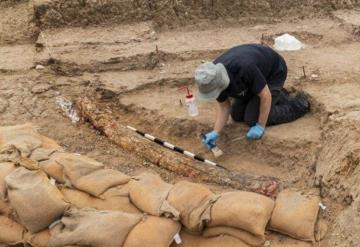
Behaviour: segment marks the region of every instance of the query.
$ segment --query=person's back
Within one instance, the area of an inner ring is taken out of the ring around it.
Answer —
[[[286,64],[284,60],[280,55],[270,48],[268,47],[256,44],[248,44],[235,47],[228,50],[224,53],[214,60],[214,64],[221,63],[224,65],[228,72],[232,74],[233,77],[238,77],[242,75],[250,65],[251,66],[255,65],[260,71],[263,75],[271,88],[271,83],[276,83],[276,81],[271,81],[272,77],[281,71],[286,70]]]

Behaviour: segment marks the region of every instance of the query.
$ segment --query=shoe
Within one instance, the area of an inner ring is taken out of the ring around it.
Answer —
[[[290,104],[294,110],[296,112],[301,115],[310,112],[310,102],[309,102],[307,97],[304,92],[299,92],[291,99]]]
[[[268,126],[291,122],[303,116],[310,111],[310,104],[308,100],[306,95],[302,92],[299,92],[294,95],[291,95],[286,98],[286,102],[282,102],[282,104],[278,104],[273,106],[271,111],[270,112],[268,120]]]
[[[282,105],[287,104],[289,104],[291,99],[290,96],[290,92],[288,91],[284,88],[282,88],[279,94],[279,98],[276,104]]]

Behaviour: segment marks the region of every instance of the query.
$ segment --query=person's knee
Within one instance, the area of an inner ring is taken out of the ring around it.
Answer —
[[[238,112],[234,110],[232,110],[230,115],[231,115],[232,120],[236,122],[242,122],[244,119],[243,112],[241,113],[242,112]]]
[[[257,96],[256,96],[247,104],[244,116],[244,122],[250,127],[255,125],[258,121],[259,116],[260,98]]]
[[[237,101],[233,102],[231,109],[231,113],[230,114],[232,119],[236,122],[242,122],[244,121],[245,107],[246,106],[243,102],[235,100]]]

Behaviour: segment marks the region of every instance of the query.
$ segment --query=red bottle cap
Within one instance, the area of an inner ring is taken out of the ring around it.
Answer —
[[[189,88],[187,86],[184,86],[179,88],[180,89],[186,89],[187,93],[185,97],[188,99],[194,98],[193,97],[193,95]]]
[[[186,98],[189,99],[193,98],[193,95],[191,91],[186,87],[187,91],[187,93]]]

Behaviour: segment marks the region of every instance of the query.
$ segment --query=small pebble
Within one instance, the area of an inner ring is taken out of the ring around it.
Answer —
[[[35,94],[40,94],[45,92],[49,90],[52,86],[46,83],[40,83],[35,85],[31,88],[31,92]]]
[[[38,70],[42,70],[46,68],[42,65],[36,65],[35,69]]]
[[[313,78],[317,78],[320,77],[316,74],[312,74],[311,77]]]

